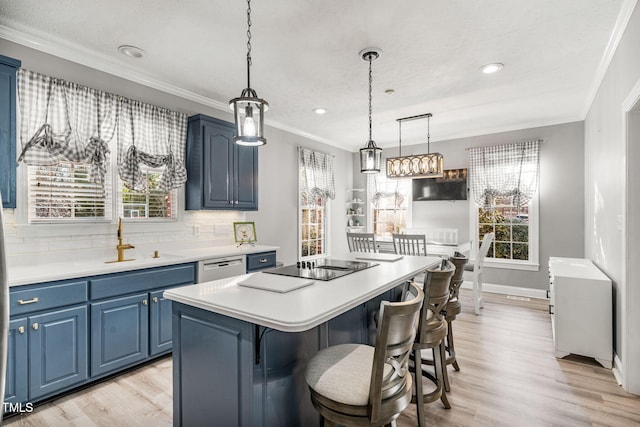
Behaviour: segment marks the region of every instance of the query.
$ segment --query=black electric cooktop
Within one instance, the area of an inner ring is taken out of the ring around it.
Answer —
[[[306,262],[265,270],[262,272],[273,274],[320,280],[326,281],[334,279],[362,270],[378,265],[377,263],[361,261],[354,261],[331,259],[320,260],[316,263]]]

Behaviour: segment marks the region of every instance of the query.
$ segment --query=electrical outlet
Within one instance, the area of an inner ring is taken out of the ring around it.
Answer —
[[[198,236],[200,233],[200,225],[196,224],[194,225],[193,226],[193,234],[194,236]]]

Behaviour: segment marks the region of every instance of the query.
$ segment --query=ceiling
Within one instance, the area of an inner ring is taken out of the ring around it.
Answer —
[[[266,118],[267,124],[351,151],[363,147],[368,139],[368,65],[358,54],[365,47],[380,47],[383,55],[373,63],[373,139],[384,149],[398,146],[398,118],[431,112],[431,142],[440,140],[583,120],[636,0],[401,0],[339,0],[254,0],[252,7],[252,51],[251,86],[271,105]],[[107,2],[88,2],[80,0],[0,0],[0,37],[87,65],[227,111],[229,99],[237,97],[246,84],[246,3],[239,0],[111,0]],[[426,120],[403,123],[403,146],[426,141]],[[147,53],[137,60],[118,53],[119,45],[135,45]],[[489,76],[479,72],[482,64],[501,62],[505,69]],[[329,110],[325,115],[316,115],[312,110],[318,106]],[[394,89],[394,95],[384,94],[387,89]]]

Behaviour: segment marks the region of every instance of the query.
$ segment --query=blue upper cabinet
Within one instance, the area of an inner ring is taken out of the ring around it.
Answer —
[[[2,203],[5,208],[16,208],[16,203],[16,91],[16,77],[17,71],[21,64],[20,61],[0,55],[0,191],[2,194]]]
[[[191,210],[211,209],[216,210],[258,210],[258,147],[239,146],[233,142],[234,128],[233,124],[217,119],[203,115],[196,115],[189,119],[187,150],[187,166],[188,180],[186,186],[186,209]]]

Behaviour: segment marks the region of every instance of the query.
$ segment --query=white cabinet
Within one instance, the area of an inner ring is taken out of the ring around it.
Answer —
[[[549,291],[550,303],[549,310],[551,314],[555,356],[561,358],[570,354],[576,354],[593,358],[606,368],[611,368],[613,355],[612,342],[612,287],[611,280],[596,267],[591,261],[586,259],[549,257],[549,265],[550,287]]]
[[[347,191],[348,197],[346,209],[347,221],[347,232],[366,232],[366,207],[364,199],[365,193],[365,189],[353,189]]]

